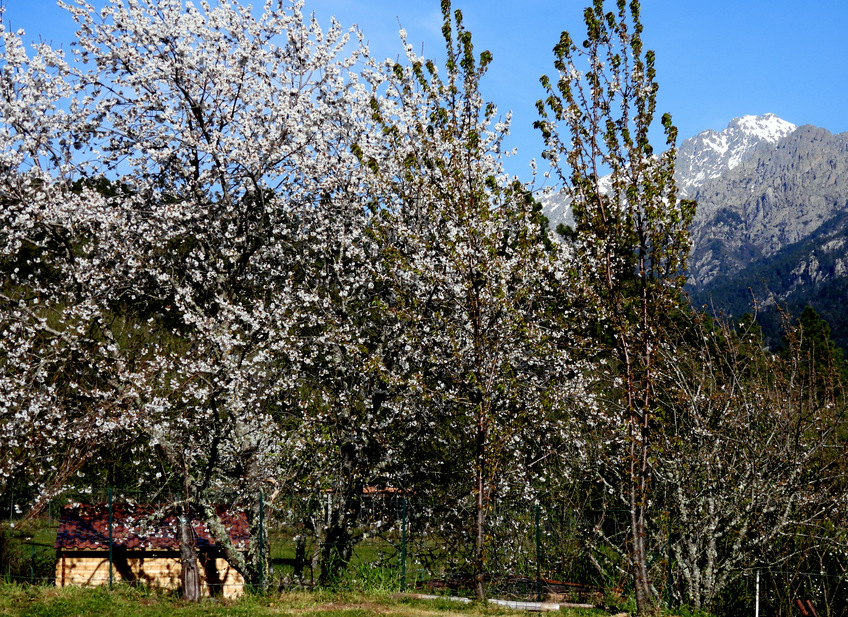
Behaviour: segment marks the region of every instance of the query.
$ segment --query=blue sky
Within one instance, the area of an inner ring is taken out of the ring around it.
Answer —
[[[848,129],[848,1],[838,0],[642,0],[645,45],[656,51],[659,88],[658,113],[670,111],[683,139],[708,128],[720,130],[736,115],[772,113],[796,124],[814,124],[838,133]],[[484,85],[484,92],[502,111],[513,110],[512,136],[507,144],[520,150],[509,163],[508,171],[525,177],[529,158],[539,158],[541,140],[531,126],[536,117],[535,101],[542,96],[539,75],[553,72],[551,49],[564,29],[580,40],[585,32],[581,11],[590,0],[524,0],[520,2],[496,0],[454,0],[454,8],[462,9],[466,26],[472,32],[476,50],[489,49],[495,58]],[[401,50],[397,35],[398,22],[407,30],[410,42],[427,54],[443,58],[439,0],[398,1],[382,0],[306,0],[306,11],[313,11],[323,25],[335,14],[344,25],[359,24],[376,56],[396,57]],[[29,39],[41,38],[66,47],[73,35],[73,22],[52,0],[6,0],[6,20],[15,28],[24,28]]]

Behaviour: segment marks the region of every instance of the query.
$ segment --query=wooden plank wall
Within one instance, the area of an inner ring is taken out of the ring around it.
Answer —
[[[113,581],[165,589],[179,589],[181,568],[179,557],[172,553],[165,555],[146,554],[136,556],[129,554],[113,556]],[[85,555],[58,555],[56,569],[56,585],[62,587],[69,585],[109,585],[109,562],[107,553],[90,553]],[[214,565],[201,558],[200,569],[201,584],[205,595],[212,596],[234,597],[243,594],[243,577],[222,558],[214,558]]]

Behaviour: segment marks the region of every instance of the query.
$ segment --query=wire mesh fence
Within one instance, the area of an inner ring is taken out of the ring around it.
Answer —
[[[0,530],[0,574],[6,581],[24,582],[32,584],[55,584],[55,556],[54,541],[56,533],[56,526],[49,524],[40,523],[37,527],[17,532],[13,529]]]
[[[7,581],[24,582],[32,584],[55,584],[55,541],[59,520],[59,505],[51,501],[47,503],[43,513],[30,521],[24,526],[19,525],[28,513],[12,491],[0,511],[3,520],[0,526],[0,575]]]
[[[354,504],[329,493],[305,497],[291,496],[266,504],[262,511],[265,520],[253,530],[263,534],[267,565],[265,587],[278,588],[324,584],[471,594],[473,570],[473,538],[470,530],[475,509],[469,504],[445,504],[419,499],[394,491],[374,491],[357,496]],[[553,594],[564,597],[599,589],[609,583],[587,559],[580,538],[581,529],[598,524],[563,508],[498,504],[490,511],[486,528],[485,568],[487,585],[493,595],[534,599]],[[0,572],[8,581],[56,584],[60,550],[56,539],[64,507],[70,504],[100,505],[107,514],[116,504],[167,503],[179,502],[179,496],[167,493],[146,494],[128,490],[98,488],[61,495],[45,504],[34,518],[13,496],[6,505]],[[91,584],[108,584],[110,580],[126,580],[114,572],[116,556],[106,554],[89,580]],[[620,535],[623,528],[608,516],[604,524],[614,530],[609,537]],[[219,495],[222,503],[236,503],[232,496]],[[340,516],[354,508],[357,516]]]
[[[263,568],[260,588],[275,590],[331,585],[344,588],[473,595],[474,571],[473,503],[445,504],[393,491],[374,491],[346,498],[329,493],[269,500],[261,495],[238,498],[218,494],[220,502],[244,509],[253,534],[259,533]],[[485,580],[489,596],[507,599],[573,601],[601,604],[628,595],[630,582],[626,560],[629,528],[626,511],[575,510],[560,504],[498,503],[493,504],[488,513],[484,557]],[[712,608],[715,615],[831,616],[848,615],[848,585],[843,561],[831,556],[814,572],[805,561],[792,570],[785,565],[740,571]],[[108,505],[179,502],[179,496],[165,493],[144,494],[107,488],[62,495],[45,504],[35,517],[12,497],[1,511],[4,517],[0,531],[0,574],[8,581],[35,584],[61,584],[61,557],[56,540],[65,507],[71,504]],[[102,554],[87,583],[104,585],[118,581],[155,585],[167,578],[173,588],[178,587],[179,556],[172,553],[163,564],[163,555],[149,549],[137,557],[151,566],[158,558],[165,573],[127,576],[133,556],[127,551]],[[657,549],[649,558],[658,596],[667,604],[680,597],[671,554]],[[226,584],[217,572],[229,567],[219,554],[220,564],[201,556],[204,580]],[[670,520],[666,532],[673,533]]]

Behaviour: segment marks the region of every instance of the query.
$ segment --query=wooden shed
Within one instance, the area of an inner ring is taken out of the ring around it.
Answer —
[[[179,589],[181,569],[177,517],[157,515],[159,508],[147,505],[114,504],[111,509],[106,504],[92,505],[75,504],[63,507],[55,547],[57,552],[56,585],[105,585],[111,580],[167,589]],[[242,594],[244,583],[242,576],[224,559],[205,522],[194,520],[192,524],[195,536],[203,594],[210,596],[232,597]],[[218,515],[237,549],[246,551],[249,539],[247,519],[243,514],[218,507]]]

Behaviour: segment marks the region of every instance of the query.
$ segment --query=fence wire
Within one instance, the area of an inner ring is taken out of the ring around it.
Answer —
[[[474,503],[444,504],[390,491],[376,491],[350,499],[327,493],[307,497],[289,496],[264,505],[261,529],[268,568],[264,588],[272,590],[314,587],[321,584],[350,588],[473,595],[474,557]],[[626,511],[579,511],[557,504],[495,503],[487,515],[484,570],[488,594],[505,599],[577,601],[601,604],[630,592],[627,562],[628,520]],[[762,567],[738,572],[734,581],[710,608],[715,615],[753,615],[787,617],[806,614],[833,617],[848,616],[848,588],[844,563],[835,557],[815,571],[805,570],[802,562],[795,569]],[[44,506],[38,516],[27,519],[25,508],[13,498],[7,502],[0,531],[0,575],[8,581],[32,584],[57,584],[57,553],[55,546],[62,506],[68,503],[107,504],[108,488],[58,496]],[[658,597],[670,604],[675,576],[669,554],[661,550],[649,556]],[[113,490],[114,503],[141,503],[179,501],[176,495]],[[109,584],[109,563],[104,561],[88,583]],[[322,572],[336,558],[335,579],[322,578]],[[217,495],[221,503],[235,503],[235,496]],[[334,527],[343,526],[347,535],[333,533]],[[357,515],[340,524],[353,509]]]

